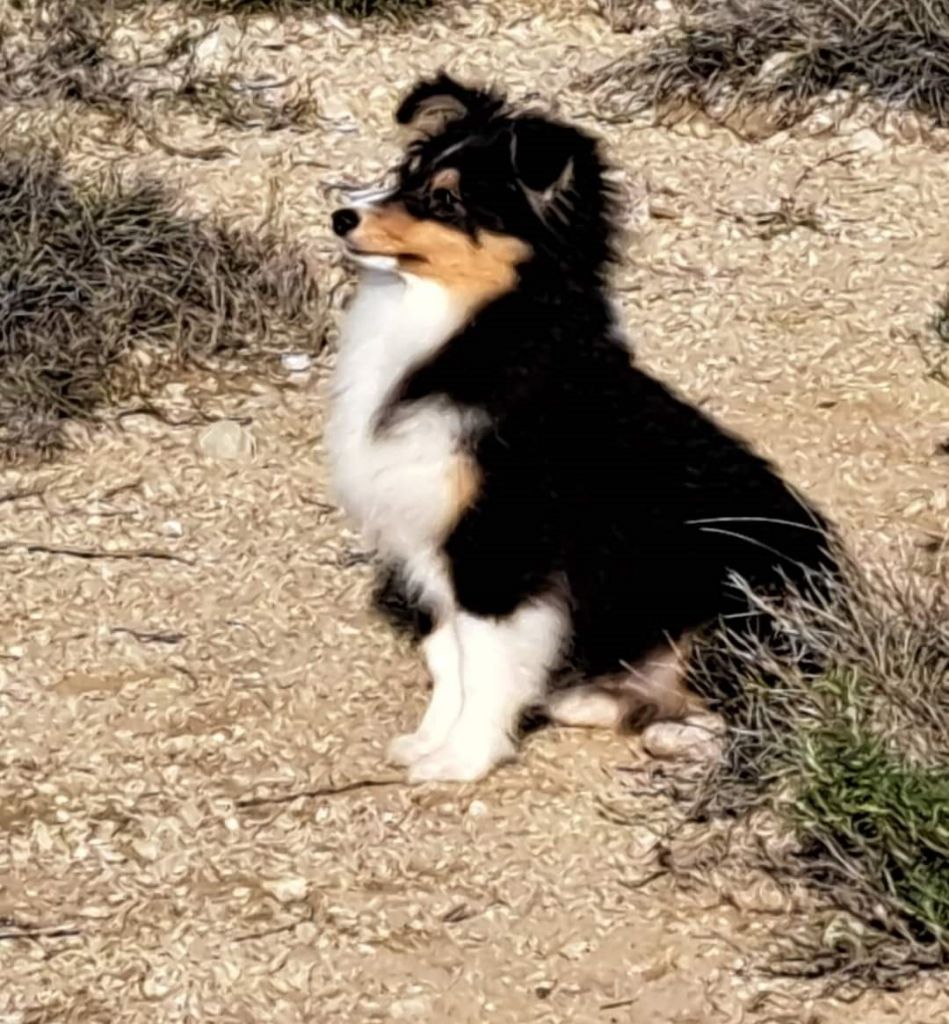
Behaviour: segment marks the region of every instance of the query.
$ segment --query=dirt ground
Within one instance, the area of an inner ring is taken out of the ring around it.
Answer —
[[[730,890],[636,883],[655,866],[656,839],[628,768],[646,760],[634,741],[548,729],[529,737],[520,760],[478,786],[409,788],[381,759],[387,739],[416,722],[427,684],[418,656],[369,612],[370,565],[329,501],[321,445],[326,376],[334,356],[330,342],[310,373],[235,378],[196,374],[166,389],[168,409],[195,397],[208,416],[241,421],[254,449],[231,461],[202,453],[203,424],[176,426],[141,414],[99,433],[76,432],[74,449],[52,465],[0,473],[0,1024],[175,1022],[282,1024],[329,1021],[527,1022],[909,1022],[937,1024],[949,1011],[935,979],[842,1006],[805,984],[775,986],[758,969],[784,904],[766,878],[744,878]],[[227,18],[202,47],[208,65],[239,52],[247,72],[310,81],[326,115],[320,131],[212,134],[233,153],[210,161],[174,156],[145,140],[115,140],[92,113],[71,114],[69,170],[85,174],[107,163],[178,186],[188,207],[258,224],[269,213],[307,245],[336,315],[347,280],[326,227],[337,185],[374,179],[397,152],[389,120],[396,95],[418,75],[441,67],[549,101],[603,135],[630,197],[630,236],[618,292],[639,360],[749,437],[837,519],[860,555],[929,575],[940,570],[930,542],[949,536],[949,460],[937,447],[949,438],[949,389],[928,378],[918,343],[949,280],[945,236],[949,207],[945,154],[927,142],[851,124],[834,134],[817,123],[754,145],[702,125],[666,130],[599,123],[575,81],[631,44],[579,0],[451,4],[438,17],[399,32],[315,15],[253,16],[243,38]],[[817,226],[774,233],[767,222],[806,171],[794,198],[814,210]],[[182,116],[173,127],[176,146],[208,145],[208,124]],[[167,38],[182,26],[169,6],[148,31]],[[619,800],[632,825],[602,811]]]

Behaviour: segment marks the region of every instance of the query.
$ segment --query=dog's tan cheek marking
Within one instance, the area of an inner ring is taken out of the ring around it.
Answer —
[[[350,238],[359,247],[371,253],[399,256],[403,271],[436,281],[457,297],[461,305],[472,313],[504,294],[513,290],[517,282],[517,267],[531,256],[531,248],[519,238],[483,231],[476,240],[457,228],[431,220],[418,220],[397,204],[367,211]]]
[[[517,282],[517,267],[529,258],[531,251],[529,246],[519,239],[483,231],[476,241],[460,230],[432,222],[417,222],[416,228],[407,235],[405,252],[419,258],[402,260],[403,269],[416,275],[436,281],[457,297],[462,304],[473,312],[499,297],[513,290]]]
[[[473,505],[481,488],[481,473],[474,459],[466,454],[459,454],[453,461],[449,469],[448,490],[448,499],[442,528],[445,535],[451,532],[467,509]]]

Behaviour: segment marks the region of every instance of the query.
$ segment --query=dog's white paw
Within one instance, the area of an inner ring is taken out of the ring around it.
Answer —
[[[428,734],[420,731],[403,734],[396,737],[389,743],[386,753],[386,760],[391,764],[404,767],[411,765],[426,755],[434,751],[439,745],[437,740]]]
[[[455,742],[450,738],[443,745],[414,762],[409,769],[408,777],[409,783],[420,783],[430,781],[472,782],[482,779],[499,765],[514,758],[516,751],[515,745],[507,736],[492,742],[474,745]]]
[[[645,728],[642,733],[642,744],[647,753],[656,758],[714,762],[722,758],[724,746],[724,723],[717,716],[709,714],[695,714],[681,721],[659,721]]]

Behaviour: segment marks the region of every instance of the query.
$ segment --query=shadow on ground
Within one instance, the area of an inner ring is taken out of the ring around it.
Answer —
[[[36,151],[0,158],[0,456],[10,458],[53,453],[63,442],[63,424],[70,419],[90,420],[104,406],[144,390],[168,369],[222,353],[255,354],[269,338],[300,335],[296,342],[310,348],[320,333],[315,330],[317,291],[301,254],[266,232],[252,234],[178,212],[174,195],[155,182],[126,183],[115,177],[79,182],[66,178],[59,158],[51,152]]]

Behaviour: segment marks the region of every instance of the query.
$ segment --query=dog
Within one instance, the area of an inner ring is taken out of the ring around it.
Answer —
[[[517,729],[526,709],[543,705],[553,721],[570,725],[632,725],[687,716],[695,705],[685,684],[690,637],[711,620],[754,618],[736,578],[761,591],[779,592],[833,566],[827,543],[828,522],[746,445],[636,365],[613,312],[608,281],[615,260],[617,207],[597,140],[578,128],[533,111],[514,109],[496,92],[464,85],[443,74],[417,84],[401,102],[395,119],[414,133],[389,190],[332,213],[332,228],[360,274],[356,295],[345,319],[332,386],[326,441],[336,497],[432,623],[422,647],[434,688],[418,730],[393,740],[387,757],[408,769],[408,780],[476,781],[515,755]],[[550,684],[566,663],[582,674],[582,682],[563,690]]]

